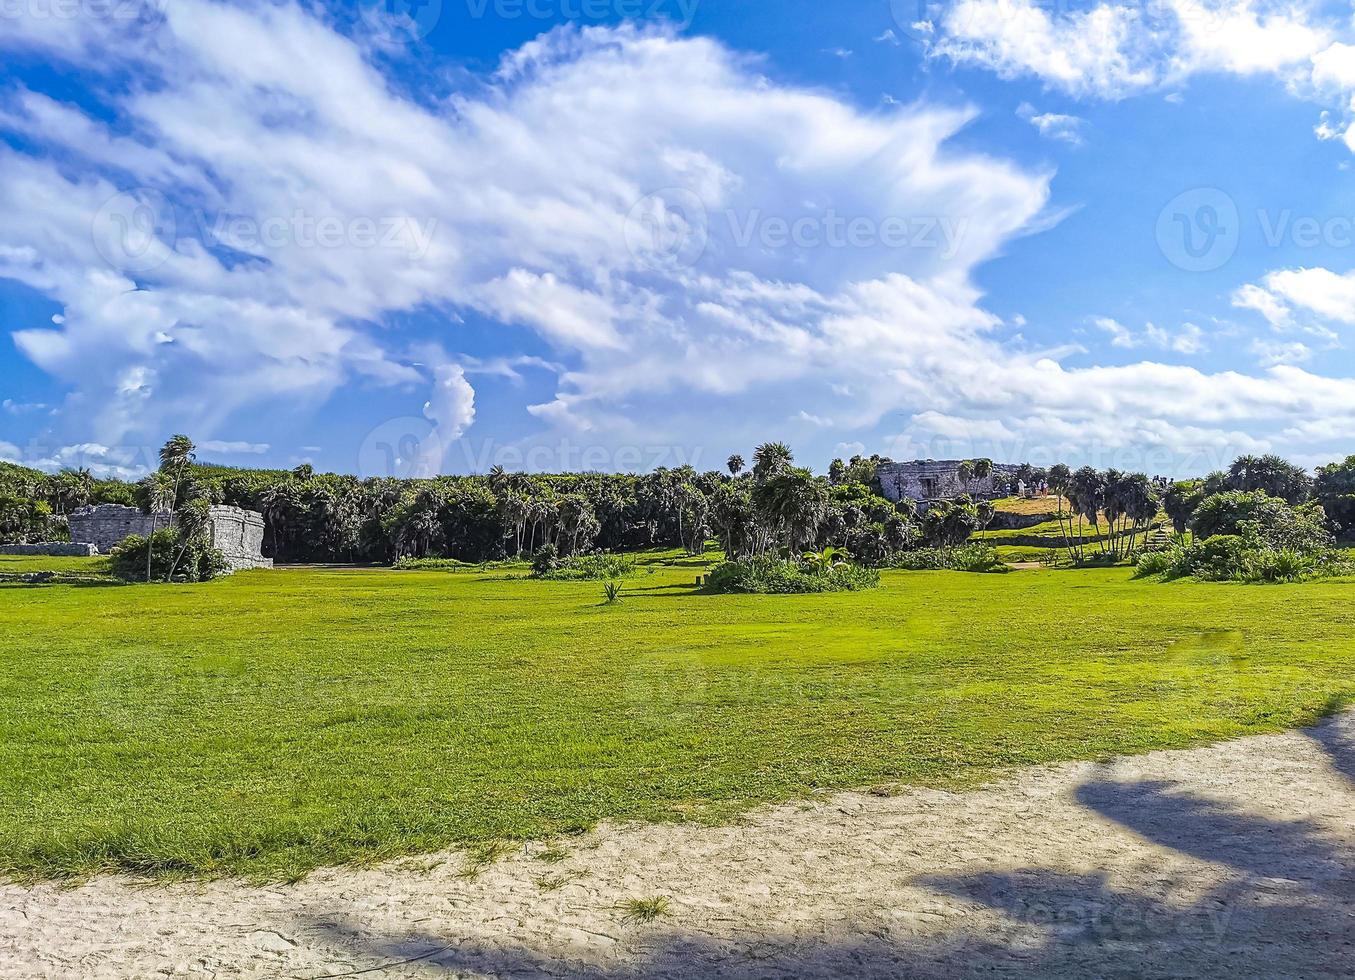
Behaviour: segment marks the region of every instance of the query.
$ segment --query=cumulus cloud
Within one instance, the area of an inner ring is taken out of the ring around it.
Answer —
[[[1091,323],[1109,336],[1112,346],[1127,349],[1148,346],[1185,355],[1201,354],[1208,349],[1203,330],[1196,324],[1186,323],[1174,331],[1159,326],[1150,322],[1140,331],[1133,330],[1113,318],[1107,317],[1093,317]]]
[[[1252,341],[1249,349],[1262,366],[1268,367],[1280,364],[1292,364],[1301,363],[1310,359],[1313,352],[1308,346],[1300,342],[1281,342],[1257,338]]]
[[[1355,272],[1339,273],[1323,267],[1276,270],[1266,274],[1258,283],[1245,284],[1233,293],[1232,302],[1236,307],[1251,309],[1261,314],[1277,332],[1301,332],[1320,338],[1330,346],[1338,343],[1341,331],[1355,325]]]
[[[0,271],[63,304],[62,321],[18,330],[15,340],[31,361],[69,385],[85,439],[108,447],[151,438],[167,425],[214,435],[247,406],[321,403],[350,384],[423,388],[438,454],[419,463],[435,471],[476,417],[470,374],[544,366],[555,391],[526,408],[549,432],[584,433],[597,445],[746,446],[788,420],[847,441],[903,412],[921,434],[941,427],[1014,437],[1101,438],[1127,446],[1254,445],[1250,429],[1309,420],[1355,397],[1352,383],[1278,365],[1257,376],[1149,362],[1111,367],[1066,365],[1067,352],[1030,352],[983,303],[971,273],[1015,238],[1047,225],[1050,174],[955,146],[951,141],[976,115],[971,107],[923,103],[864,113],[836,96],[767,79],[755,62],[709,39],[633,27],[555,30],[530,42],[444,100],[417,101],[397,91],[361,46],[298,6],[178,0],[140,42],[85,24],[76,38],[23,29],[3,39],[113,70],[134,63],[147,85],[96,84],[102,115],[27,90],[10,91],[0,125],[24,138],[0,151]],[[1138,86],[1156,70],[1120,53],[1122,13],[1092,11],[1080,39],[1047,33],[1065,45],[1051,71]],[[528,333],[553,352],[548,360],[473,360],[454,353],[470,314],[502,329],[504,351]],[[1198,350],[1199,332],[1144,327],[1124,343],[1181,355]],[[430,341],[453,354],[435,359],[411,353]]]
[[[1276,0],[1172,0],[1151,4],[1096,3],[1052,6],[1034,0],[956,0],[942,4],[927,51],[931,57],[987,68],[1005,78],[1032,77],[1075,97],[1117,100],[1142,92],[1170,88],[1204,73],[1274,77],[1294,93],[1324,103],[1336,111],[1324,110],[1315,130],[1320,139],[1342,138],[1355,151],[1355,135],[1350,131],[1352,98],[1355,93],[1355,47],[1351,24],[1314,5],[1281,3]]]
[[[1033,125],[1041,135],[1052,140],[1066,142],[1073,145],[1081,145],[1083,141],[1080,129],[1086,121],[1077,116],[1055,113],[1040,113],[1029,103],[1021,103],[1017,110],[1017,115]]]

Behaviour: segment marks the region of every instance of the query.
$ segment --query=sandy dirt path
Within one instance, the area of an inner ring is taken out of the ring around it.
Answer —
[[[1305,732],[1247,738],[1206,748],[1028,771],[972,793],[908,790],[897,796],[838,795],[808,804],[764,809],[729,827],[611,826],[568,842],[568,856],[553,863],[546,844],[517,849],[473,879],[464,878],[465,856],[450,854],[363,870],[327,870],[295,885],[256,888],[226,881],[203,886],[147,887],[108,877],[75,889],[0,887],[0,977],[140,977],[183,975],[313,978],[330,975],[461,977],[699,978],[844,977],[1355,977],[1355,713]],[[660,896],[669,899],[668,914],[650,923],[627,922],[619,902]]]

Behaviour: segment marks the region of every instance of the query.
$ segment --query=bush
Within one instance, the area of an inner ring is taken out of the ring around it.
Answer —
[[[1174,545],[1163,550],[1143,555],[1136,564],[1139,577],[1156,577],[1167,580],[1191,577],[1204,581],[1269,582],[1293,582],[1355,573],[1355,564],[1345,552],[1329,547],[1302,549],[1287,547],[1269,547],[1253,532],[1242,535],[1215,535],[1201,542]]]
[[[1268,549],[1288,548],[1303,551],[1317,550],[1331,544],[1330,536],[1325,527],[1325,514],[1319,505],[1313,503],[1292,507],[1282,499],[1270,496],[1261,491],[1247,492],[1232,491],[1212,495],[1204,499],[1192,517],[1191,526],[1197,539],[1207,539],[1218,536],[1234,536],[1253,535]]]
[[[768,556],[722,561],[712,569],[707,579],[708,587],[713,591],[725,593],[800,594],[863,590],[879,586],[879,572],[873,569],[845,563],[827,567],[813,567],[801,562]]]
[[[409,556],[404,556],[397,560],[392,567],[397,570],[454,570],[477,569],[481,566],[455,559],[445,558],[417,558]]]
[[[192,582],[206,581],[229,572],[230,567],[220,551],[210,547],[200,538],[190,542],[181,555],[182,540],[176,528],[156,530],[151,537],[151,581],[165,581],[177,555],[178,561],[174,568],[174,580]],[[126,581],[145,581],[148,541],[143,535],[130,535],[114,547],[110,555],[110,567],[113,574]]]
[[[522,561],[512,559],[478,562],[469,562],[453,558],[434,557],[422,558],[403,556],[390,567],[395,570],[414,571],[471,571],[482,572],[495,569],[519,567]]]
[[[532,559],[532,571],[533,575],[540,577],[557,569],[560,563],[558,550],[554,544],[548,543],[538,549]]]
[[[1001,560],[993,546],[976,542],[956,548],[922,548],[894,553],[886,559],[885,567],[908,570],[951,570],[971,572],[988,572],[1005,573],[1012,569]]]
[[[635,559],[629,555],[589,554],[554,561],[544,570],[538,570],[538,560],[533,559],[533,576],[544,580],[608,580],[630,575],[635,573]]]

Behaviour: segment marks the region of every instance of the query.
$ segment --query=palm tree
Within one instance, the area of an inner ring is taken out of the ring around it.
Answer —
[[[1100,541],[1100,550],[1104,553],[1109,551],[1115,559],[1119,557],[1120,545],[1119,535],[1123,530],[1128,501],[1126,495],[1126,475],[1112,467],[1105,472],[1102,499],[1102,507],[1109,527],[1108,536]]]
[[[272,537],[272,554],[275,558],[279,555],[278,540],[278,526],[289,498],[284,484],[270,483],[261,491],[256,501]]]
[[[758,484],[753,491],[753,503],[766,525],[777,530],[783,535],[786,546],[793,552],[800,552],[802,544],[813,540],[826,513],[828,502],[828,493],[824,486],[805,469],[788,467]]]
[[[526,498],[516,493],[510,491],[499,497],[499,511],[501,519],[506,527],[511,528],[515,541],[515,553],[518,557],[522,554],[524,533],[526,524],[530,516],[530,505]]]
[[[793,454],[788,446],[780,442],[769,442],[757,447],[754,454],[753,478],[758,482],[762,482],[790,467],[793,462]]]
[[[969,484],[974,474],[974,463],[969,460],[964,460],[959,463],[956,473],[958,481],[960,482],[965,493],[969,493]]]
[[[1122,488],[1123,504],[1127,519],[1132,522],[1128,547],[1127,556],[1133,556],[1136,537],[1141,531],[1146,536],[1160,509],[1159,499],[1145,473],[1136,473],[1127,478]]]
[[[993,463],[991,459],[987,458],[980,458],[972,461],[972,476],[977,481],[982,481],[990,477],[993,472]]]
[[[1064,522],[1064,504],[1070,492],[1071,482],[1071,472],[1069,467],[1062,463],[1056,463],[1050,467],[1046,476],[1049,489],[1056,495],[1057,503],[1057,518],[1064,541],[1065,547],[1071,560],[1074,553],[1070,539],[1071,523],[1071,514],[1069,518],[1069,523],[1066,529]]]
[[[172,474],[176,496],[175,504],[177,505],[177,490],[189,466],[196,460],[196,447],[186,435],[176,433],[161,448],[158,453],[161,471]]]
[[[1071,476],[1069,483],[1070,501],[1073,511],[1078,517],[1077,555],[1080,560],[1084,554],[1083,532],[1084,520],[1090,521],[1094,532],[1097,527],[1105,486],[1104,477],[1090,466],[1084,466]]]
[[[177,491],[169,481],[163,471],[156,471],[143,480],[141,484],[141,490],[146,509],[152,519],[147,539],[146,583],[150,583],[152,579],[153,540],[157,527],[159,513],[172,507],[175,499]]]
[[[745,462],[742,456],[736,453],[729,456],[726,464],[731,476],[737,477],[743,470],[745,466]]]
[[[172,581],[173,575],[189,546],[204,534],[210,523],[210,505],[206,499],[198,498],[187,502],[175,511],[175,523],[179,539],[179,547],[171,562],[165,581]]]
[[[995,516],[996,511],[995,506],[991,500],[980,500],[975,505],[976,516],[980,533],[985,533]]]
[[[90,470],[83,468],[63,470],[51,479],[50,495],[55,503],[59,514],[67,514],[92,502],[95,490],[95,482]]]

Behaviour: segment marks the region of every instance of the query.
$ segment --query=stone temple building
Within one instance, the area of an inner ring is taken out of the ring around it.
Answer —
[[[72,542],[89,544],[105,555],[129,534],[146,535],[154,528],[163,529],[172,525],[173,515],[166,511],[151,516],[134,507],[112,504],[105,504],[75,510],[67,517]],[[232,569],[272,567],[272,560],[261,555],[264,530],[263,516],[255,512],[225,505],[213,505],[209,510],[208,536],[211,546],[219,549]]]
[[[992,475],[980,479],[972,477],[967,483],[959,478],[960,460],[919,460],[910,462],[891,462],[878,465],[876,473],[885,496],[893,501],[908,500],[921,507],[934,500],[952,499],[967,493],[976,499],[985,498],[990,499],[1000,495]],[[1011,478],[1017,467],[1008,464],[993,464],[994,475]]]

